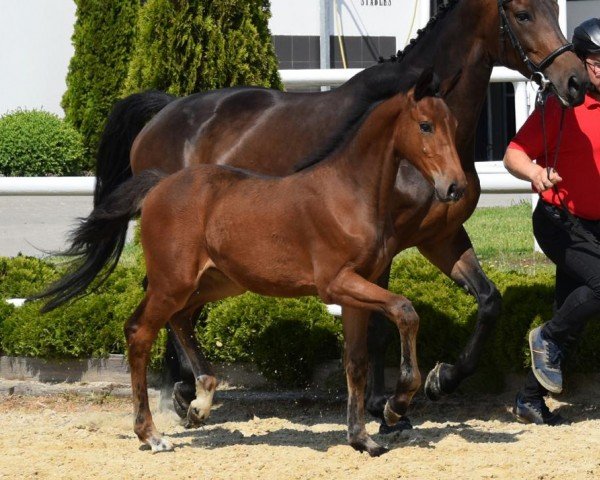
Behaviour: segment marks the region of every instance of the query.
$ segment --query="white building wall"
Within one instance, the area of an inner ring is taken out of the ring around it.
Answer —
[[[396,37],[396,45],[399,50],[415,35],[417,30],[427,22],[429,9],[429,0],[330,0],[331,10],[331,21],[330,30],[334,35],[353,36],[389,36]],[[271,34],[276,35],[320,35],[320,0],[271,0],[272,17],[270,22]]]
[[[70,59],[73,53],[71,42],[76,8],[72,0],[0,0],[0,115],[17,108],[42,109],[64,115],[59,103],[66,88],[65,80]]]

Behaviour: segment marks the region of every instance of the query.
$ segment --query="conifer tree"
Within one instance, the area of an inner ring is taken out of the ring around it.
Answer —
[[[138,21],[138,33],[124,93],[129,94],[151,88],[161,90],[179,96],[212,89],[238,85],[253,85],[280,88],[281,84],[277,70],[277,62],[268,27],[270,4],[268,0],[148,0],[141,9]]]
[[[76,20],[72,41],[75,51],[70,63],[66,80],[67,89],[62,99],[62,106],[65,112],[65,118],[75,126],[83,136],[85,146],[91,158],[95,155],[100,136],[107,117],[115,101],[120,97],[127,74],[129,61],[135,37],[135,29],[140,0],[75,0],[77,7]]]

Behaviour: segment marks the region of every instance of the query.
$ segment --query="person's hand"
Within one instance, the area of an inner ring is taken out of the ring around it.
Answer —
[[[542,192],[552,187],[559,182],[562,181],[562,177],[560,177],[557,171],[553,168],[548,169],[540,166],[538,166],[535,173],[532,178],[531,181],[534,187],[538,192]]]

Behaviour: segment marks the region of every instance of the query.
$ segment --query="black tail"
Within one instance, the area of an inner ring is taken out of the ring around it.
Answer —
[[[72,271],[52,285],[45,291],[28,299],[33,300],[50,298],[40,311],[46,312],[51,310],[83,292],[102,271],[102,275],[94,287],[99,287],[108,277],[115,268],[125,243],[128,221],[139,213],[143,199],[152,188],[167,175],[150,169],[126,181],[104,199],[100,205],[96,206],[88,217],[80,220],[80,225],[71,234],[71,247],[65,252],[61,252],[60,255],[77,257]]]
[[[147,122],[162,109],[176,98],[163,92],[157,91],[149,91],[131,95],[117,102],[111,111],[100,140],[97,156],[96,176],[97,180],[94,195],[94,206],[98,206],[104,199],[108,195],[124,182],[132,176],[130,164],[130,151],[134,140]]]

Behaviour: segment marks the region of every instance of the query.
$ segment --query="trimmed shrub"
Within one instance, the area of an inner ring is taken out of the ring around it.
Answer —
[[[41,291],[44,287],[58,278],[58,273],[56,267],[46,261],[34,257],[20,256],[12,258],[4,257],[0,257],[0,298],[25,298],[30,296],[37,292]]]
[[[74,0],[77,6],[76,19],[72,41],[75,51],[74,55],[71,59],[66,80],[67,88],[61,103],[67,118],[83,136],[88,155],[88,168],[92,168],[91,159],[95,155],[103,128],[112,106],[119,97],[127,74],[127,70],[135,35],[135,26],[140,0]]]
[[[311,297],[295,299],[276,299],[249,293],[222,301],[208,309],[206,321],[197,331],[204,350],[211,359],[229,362],[244,361],[255,363],[264,376],[284,386],[303,386],[310,380],[316,364],[326,359],[339,358],[341,350],[341,323],[328,313],[325,307],[318,299]]]
[[[0,117],[0,174],[6,176],[76,175],[82,172],[85,167],[85,150],[82,143],[82,137],[73,127],[52,113],[36,110],[19,110]]]
[[[72,358],[101,357],[113,353],[123,353],[125,349],[123,326],[141,300],[143,293],[141,286],[143,272],[137,268],[126,269],[119,267],[111,276],[107,283],[95,293],[60,307],[46,314],[40,314],[39,309],[42,302],[32,302],[14,310],[0,325],[0,347],[7,355],[28,356],[50,358]]]
[[[148,89],[159,89],[178,96],[182,96],[205,90],[238,85],[256,85],[268,87],[281,88],[276,57],[268,28],[270,2],[266,0],[148,0],[140,10],[137,36],[124,93],[129,94]]]
[[[305,385],[312,375],[315,365],[323,361],[341,356],[341,322],[327,313],[324,305],[316,298],[276,299],[248,293],[207,306],[198,329],[198,337],[210,360],[233,362],[254,362],[265,376],[286,387]],[[0,301],[0,348],[4,354],[58,358],[76,358],[126,352],[123,327],[143,296],[141,284],[144,272],[131,254],[126,267],[121,265],[98,292],[44,315],[39,314],[39,302],[16,309]],[[476,302],[419,255],[408,253],[396,258],[391,275],[391,289],[411,299],[421,319],[418,341],[419,364],[422,370],[430,369],[438,360],[454,363],[474,330],[477,312]],[[490,266],[483,266],[503,294],[503,310],[492,337],[486,346],[476,373],[473,378],[461,385],[461,390],[498,391],[503,385],[503,373],[523,371],[530,363],[526,337],[530,328],[550,318],[552,310],[554,276],[548,268],[534,274],[500,271]],[[0,259],[0,298],[23,297],[40,290],[59,275],[64,268],[35,258],[17,257],[13,259]],[[590,322],[582,343],[568,365],[569,371],[600,371],[600,322],[595,319]],[[166,335],[162,330],[152,352],[151,368],[160,368]],[[395,367],[399,366],[398,341],[389,352],[388,364]],[[390,322],[390,332],[397,336],[396,329]]]

